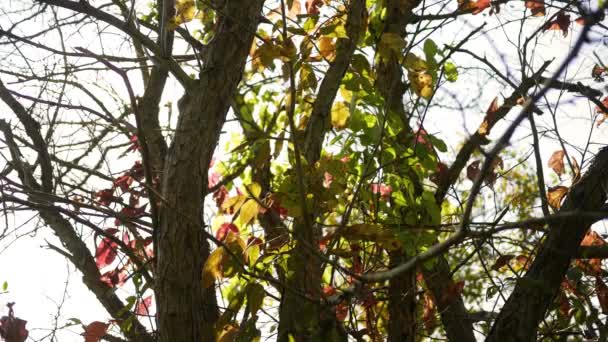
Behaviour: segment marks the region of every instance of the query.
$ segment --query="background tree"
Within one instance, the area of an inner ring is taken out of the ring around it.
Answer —
[[[608,252],[600,223],[605,217],[607,150],[601,148],[603,116],[608,114],[608,98],[602,95],[605,55],[593,51],[605,34],[604,11],[597,2],[471,1],[428,3],[423,1],[245,0],[223,1],[168,0],[128,1],[23,0],[0,6],[4,14],[0,22],[0,97],[6,114],[0,123],[3,138],[0,194],[6,219],[2,239],[14,240],[26,226],[37,226],[28,214],[57,237],[43,243],[72,262],[86,286],[112,318],[83,324],[77,319],[56,323],[52,334],[35,338],[53,340],[58,330],[81,324],[85,341],[246,341],[268,338],[284,341],[410,341],[440,339],[455,341],[516,341],[606,338],[605,315],[608,311],[608,289],[602,264]],[[10,303],[8,315],[0,320],[0,336],[9,341],[24,341],[29,333]]]

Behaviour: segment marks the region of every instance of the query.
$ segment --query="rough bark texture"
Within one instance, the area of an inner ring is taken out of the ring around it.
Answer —
[[[209,254],[209,246],[205,237],[203,219],[203,198],[207,191],[207,177],[208,167],[231,101],[241,77],[259,18],[263,1],[259,0],[227,1],[221,11],[231,15],[221,17],[215,37],[203,57],[203,69],[195,86],[191,87],[179,102],[179,117],[176,132],[165,161],[162,190],[163,197],[166,201],[160,208],[160,231],[158,237],[158,281],[157,286],[160,341],[215,341],[214,324],[218,317],[214,287],[202,289],[201,273],[204,262]]]
[[[416,332],[417,328],[416,313],[416,279],[415,272],[405,272],[392,279],[389,284],[388,310],[389,314],[388,327],[388,342],[397,342],[416,341]],[[408,259],[406,253],[395,253],[390,255],[390,266],[394,267]]]
[[[595,220],[581,217],[570,217],[550,225],[549,233],[526,275],[517,282],[514,290],[500,312],[486,341],[493,342],[502,342],[517,341],[521,342],[536,341],[537,330],[539,324],[552,304],[572,259],[578,254],[580,244],[586,232]],[[572,187],[559,212],[584,211],[591,211],[598,210],[605,204],[608,185],[608,148],[604,147],[598,154],[586,174],[577,184]]]

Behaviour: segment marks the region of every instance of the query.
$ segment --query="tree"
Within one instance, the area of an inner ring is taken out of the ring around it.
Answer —
[[[595,147],[594,117],[608,115],[608,101],[597,88],[606,72],[601,53],[581,59],[605,32],[603,5],[536,1],[468,1],[429,3],[412,0],[153,1],[39,0],[0,6],[7,14],[1,24],[0,97],[10,115],[1,121],[3,168],[1,194],[4,214],[18,218],[23,210],[36,214],[42,226],[53,231],[61,245],[47,241],[48,247],[66,257],[82,275],[82,281],[113,319],[83,324],[85,341],[253,341],[263,336],[282,341],[411,341],[444,338],[453,341],[530,341],[605,336],[608,330],[602,319],[608,311],[608,289],[602,264],[608,249],[595,223],[605,220],[608,150]],[[472,134],[456,136],[441,111],[471,116],[482,106],[488,108]],[[0,320],[0,335],[8,341],[26,340],[25,320],[17,318],[10,303],[10,315]],[[563,127],[564,113],[575,108],[590,130],[582,141],[567,138],[572,127]],[[560,46],[557,62],[543,54],[547,43]],[[560,147],[546,159],[547,143]],[[546,180],[545,164],[558,176]],[[572,74],[573,65],[591,79]],[[484,39],[497,41],[497,46],[479,43]]]

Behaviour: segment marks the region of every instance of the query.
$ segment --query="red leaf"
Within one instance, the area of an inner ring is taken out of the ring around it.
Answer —
[[[130,139],[131,146],[127,149],[127,152],[136,151],[141,151],[141,147],[139,143],[137,135],[133,135]]]
[[[216,233],[216,239],[222,241],[225,239],[229,232],[234,232],[232,233],[239,234],[239,230],[237,226],[231,223],[225,223],[220,226],[220,227]]]
[[[119,188],[121,189],[123,193],[129,191],[130,186],[133,182],[134,179],[128,174],[118,177],[114,182],[114,186]]]
[[[225,186],[221,186],[220,188],[213,193],[213,198],[216,202],[216,206],[220,209],[222,205],[228,195],[228,191],[226,187]]]
[[[100,277],[100,281],[101,281],[111,288],[122,286],[125,283],[128,276],[128,272],[124,266],[122,268],[109,271],[105,273]]]
[[[85,338],[85,342],[97,342],[101,341],[101,339],[106,333],[110,324],[98,321],[95,321],[86,326],[84,333],[82,334]]]
[[[99,203],[102,205],[107,206],[112,202],[116,201],[117,197],[114,196],[114,190],[112,189],[105,189],[99,191],[95,193],[95,198],[98,199]]]
[[[149,295],[139,302],[136,307],[136,312],[135,310],[136,315],[144,316],[148,316],[151,315],[150,308],[152,301],[152,295]]]
[[[322,290],[322,294],[324,298],[327,298],[336,294],[336,289],[329,285],[324,285],[323,289]]]
[[[433,150],[433,146],[429,139],[428,138],[429,135],[427,131],[421,126],[420,127],[416,133],[415,133],[413,141],[414,145],[421,145],[425,146],[428,150]]]
[[[570,15],[566,14],[562,11],[560,11],[554,20],[547,22],[543,27],[543,31],[550,30],[561,30],[563,33],[563,37],[567,37],[570,24]]]
[[[14,303],[7,303],[7,307],[9,308],[9,312],[8,316],[3,316],[0,320],[0,336],[7,342],[24,342],[27,338],[29,334],[28,330],[26,328],[27,321],[23,320],[19,318],[14,315],[13,307]]]
[[[344,321],[346,318],[347,317],[349,308],[345,302],[342,302],[337,305],[336,304],[335,311],[337,320],[342,321]]]
[[[380,194],[382,200],[388,200],[393,190],[391,186],[389,185],[374,183],[371,184],[371,189],[372,193],[376,194]]]
[[[101,241],[97,247],[95,257],[97,267],[100,269],[112,263],[115,259],[117,255],[117,243],[113,241],[108,237],[106,235]],[[106,233],[112,235],[116,234],[118,230],[113,228],[108,228],[110,229],[106,229]]]
[[[565,153],[562,149],[557,151],[553,152],[548,162],[548,166],[553,169],[556,174],[561,175],[565,173],[564,161],[563,160]]]
[[[144,216],[147,204],[146,204],[141,207],[138,208],[130,206],[124,207],[120,212],[123,216],[130,219],[139,218],[143,216]],[[117,217],[115,220],[115,225],[119,225],[123,222]]]
[[[430,180],[436,184],[440,184],[446,181],[447,181],[448,175],[448,170],[449,172],[447,165],[441,162],[438,162],[436,170],[437,171],[430,176]]]
[[[135,161],[134,165],[131,167],[127,174],[131,176],[133,179],[141,181],[145,177],[145,173],[143,165],[140,161]]]

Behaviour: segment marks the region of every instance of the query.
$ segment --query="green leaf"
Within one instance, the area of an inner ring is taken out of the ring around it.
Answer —
[[[318,16],[309,16],[303,25],[303,29],[308,33],[310,33],[314,31],[318,20]]]
[[[336,22],[328,25],[324,26],[320,31],[322,35],[327,37],[334,38],[348,38],[345,27],[340,20]]]
[[[431,39],[427,39],[424,44],[424,50],[427,60],[434,58],[438,50],[438,48],[435,42]]]
[[[458,73],[457,68],[455,64],[451,62],[446,62],[444,65],[444,73],[446,77],[447,80],[451,82],[455,82],[456,81],[458,77]]]
[[[6,292],[8,289],[8,282],[6,281],[4,281],[2,285],[2,291]]]
[[[254,316],[262,306],[265,295],[264,287],[258,283],[250,283],[247,287],[247,304],[250,312]]]

